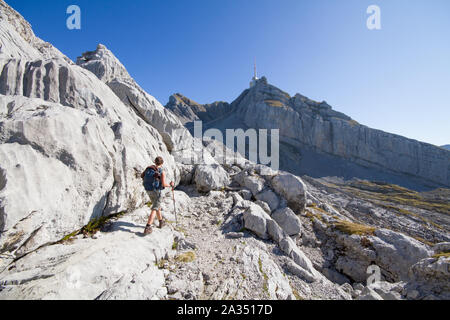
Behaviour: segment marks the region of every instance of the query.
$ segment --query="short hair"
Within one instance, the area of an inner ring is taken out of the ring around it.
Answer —
[[[154,160],[156,161],[154,161],[157,166],[162,165],[164,162],[163,158],[159,156]]]

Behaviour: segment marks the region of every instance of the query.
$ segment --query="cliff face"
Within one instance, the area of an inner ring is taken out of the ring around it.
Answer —
[[[399,176],[394,182],[399,184],[403,180],[409,180],[433,187],[438,186],[450,186],[450,152],[436,146],[367,127],[358,123],[342,113],[335,111],[325,102],[317,102],[298,94],[293,97],[273,86],[263,77],[251,88],[246,90],[231,104],[232,116],[241,121],[247,128],[280,129],[280,155],[289,158],[288,163],[281,161],[282,168],[288,170],[297,165],[303,167],[302,171],[297,173],[319,176],[321,170],[324,175],[336,175],[348,178],[355,177],[388,180],[390,175],[394,177]],[[202,107],[196,106],[190,109],[200,120],[209,119],[203,113],[208,113],[208,107],[200,113],[196,111]],[[215,125],[220,126],[220,122],[231,123],[225,119],[216,121]],[[319,166],[314,162],[314,158],[323,164]]]
[[[69,233],[84,226],[92,219],[137,207],[146,202],[146,196],[136,175],[158,155],[164,156],[169,177],[179,179],[179,173],[166,141],[158,129],[171,122],[188,133],[174,116],[165,117],[166,110],[160,105],[161,117],[156,121],[143,121],[138,111],[123,103],[117,95],[91,72],[76,65],[51,45],[36,37],[28,24],[21,16],[2,1],[0,1],[0,163],[0,252],[8,251],[20,256],[46,244],[59,240]],[[124,68],[113,72],[106,70],[105,74],[113,78],[128,74]],[[154,112],[158,112],[156,105]]]

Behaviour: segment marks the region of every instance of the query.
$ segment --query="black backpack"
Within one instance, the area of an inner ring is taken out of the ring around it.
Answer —
[[[155,166],[151,166],[147,168],[144,171],[141,176],[143,179],[143,184],[146,191],[152,191],[159,190],[163,189],[161,179],[162,174],[162,170],[160,167],[159,169]]]

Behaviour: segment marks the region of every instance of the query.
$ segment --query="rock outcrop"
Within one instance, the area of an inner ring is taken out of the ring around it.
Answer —
[[[1,38],[3,42],[0,57],[0,145],[2,181],[0,212],[0,250],[22,255],[43,245],[57,241],[69,233],[86,225],[91,219],[136,208],[147,201],[138,173],[158,155],[164,157],[169,179],[179,180],[179,170],[159,131],[141,118],[135,110],[121,101],[110,88],[89,71],[77,66],[50,45],[35,37],[28,23],[1,0],[1,30],[9,35]]]
[[[332,109],[326,102],[317,102],[299,94],[293,97],[272,85],[263,77],[251,88],[246,90],[234,101],[229,105],[224,105],[218,109],[227,111],[219,113],[208,105],[200,105],[187,98],[182,98],[182,102],[176,103],[181,95],[173,96],[166,108],[183,115],[183,122],[203,120],[205,130],[209,127],[222,129],[229,128],[280,129],[280,154],[284,154],[280,161],[280,168],[298,175],[307,174],[314,177],[331,176],[340,176],[348,179],[354,177],[390,182],[419,189],[441,186],[450,186],[450,152],[439,147],[367,127],[358,123],[349,117]]]
[[[356,135],[361,151],[341,144],[341,139],[352,132],[346,125],[352,125],[385,148],[390,138],[356,124],[324,103],[316,103],[300,95],[291,98],[262,79],[230,105],[223,103],[201,106],[180,95],[171,98],[171,108],[165,108],[135,82],[115,56],[103,45],[82,55],[75,64],[52,46],[35,37],[28,23],[4,2],[0,2],[0,299],[338,299],[383,300],[449,299],[450,194],[446,188],[420,193],[387,183],[331,178],[314,179],[256,164],[211,139],[195,140],[183,125],[196,118],[208,121],[238,113],[250,125],[279,125],[271,116],[289,124],[283,134],[293,144],[307,142],[312,146],[358,162],[365,161],[366,152],[378,152]],[[142,170],[157,156],[163,156],[168,179],[180,184],[174,192],[162,191],[162,208],[167,225],[145,236],[143,232],[150,211],[140,177]],[[434,178],[434,169],[427,165],[414,173],[408,171],[424,159],[442,169],[439,157],[448,164],[448,156],[433,149],[430,157],[421,158],[428,147],[413,141],[406,144],[400,137],[398,141],[406,163],[405,172],[442,184],[449,181]],[[380,267],[380,279],[371,284],[368,278],[368,266]],[[256,106],[268,112],[250,115],[250,110]],[[387,156],[375,153],[370,166]],[[342,137],[329,137],[328,132],[339,133]],[[411,152],[417,152],[417,160],[411,160]]]

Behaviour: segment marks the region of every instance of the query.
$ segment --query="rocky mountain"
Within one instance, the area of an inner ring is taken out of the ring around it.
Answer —
[[[225,148],[211,139],[195,140],[183,125],[194,117],[214,120],[249,98],[247,90],[231,105],[219,103],[191,108],[165,108],[134,81],[117,58],[103,45],[81,55],[75,64],[51,45],[36,37],[28,23],[4,1],[0,1],[0,299],[378,299],[450,299],[450,256],[450,191],[443,188],[425,192],[417,192],[391,184],[354,179],[300,177],[285,171],[275,171],[268,167],[251,162],[229,149],[224,155],[230,159],[222,166],[209,151],[212,147]],[[168,225],[144,237],[143,231],[149,214],[148,199],[139,176],[143,169],[158,155],[163,157],[168,178],[175,181],[176,216],[170,192],[165,192],[162,205]],[[368,282],[368,269],[379,267],[379,282]],[[170,99],[173,106],[183,100],[187,107],[195,104],[179,95]],[[345,122],[346,117],[324,107],[324,113]]]
[[[450,145],[444,145],[440,147],[443,148],[447,150],[450,150]]]
[[[336,111],[324,101],[317,102],[299,94],[292,97],[287,93],[268,83],[265,76],[256,82],[255,86],[245,90],[239,97],[230,104],[221,102],[202,106],[179,94],[172,96],[165,107],[180,117],[188,129],[192,129],[191,121],[202,120],[204,130],[214,127],[222,130],[235,128],[280,129],[280,163],[281,169],[300,175],[307,175],[318,178],[329,176],[335,176],[347,179],[356,178],[383,181],[397,184],[418,190],[423,190],[450,186],[450,153],[436,146],[366,127],[342,113]]]

